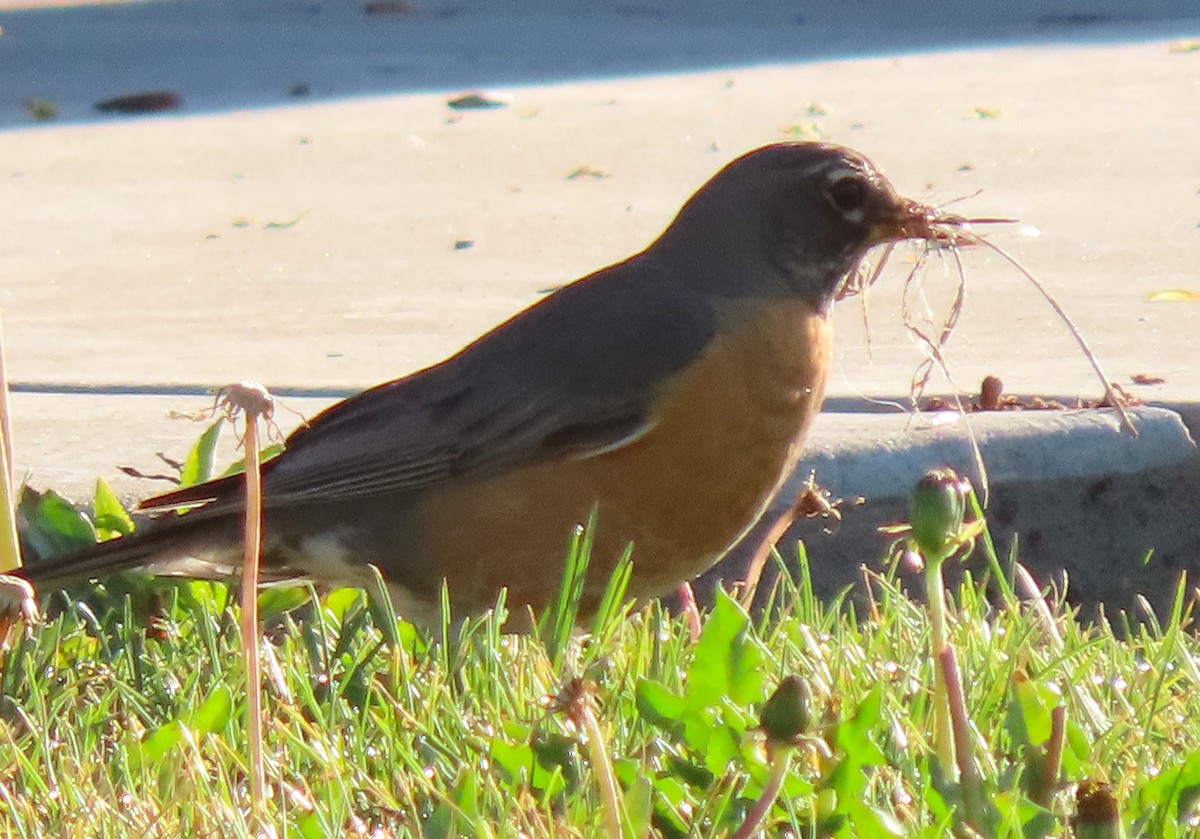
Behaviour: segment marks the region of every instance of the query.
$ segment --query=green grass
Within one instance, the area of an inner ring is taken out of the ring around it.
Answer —
[[[771,835],[860,837],[948,836],[962,792],[935,761],[930,731],[933,676],[928,615],[885,574],[874,577],[872,606],[863,613],[815,599],[802,579],[776,589],[770,613],[751,619],[731,599],[720,597],[694,643],[684,622],[653,606],[631,616],[615,611],[592,636],[574,637],[554,656],[536,637],[504,635],[491,617],[429,639],[356,591],[335,591],[321,606],[276,615],[269,633],[265,725],[273,823],[287,836],[603,836],[606,811],[594,763],[605,759],[618,780],[620,817],[629,835],[727,835],[735,831],[769,779],[771,762],[757,729],[760,705],[785,675],[798,675],[811,693],[808,730],[798,744],[766,823],[787,828]],[[75,601],[15,643],[0,663],[0,836],[250,836],[241,707],[245,693],[230,597],[222,585],[191,583],[169,589],[160,618],[150,622],[122,596]],[[995,606],[971,577],[948,598],[950,640],[957,648],[993,836],[1068,836],[1076,782],[1101,779],[1112,785],[1131,836],[1185,837],[1200,786],[1200,675],[1182,597],[1174,614],[1130,629],[1128,639],[1076,623],[1060,603],[1050,607],[1059,642],[1036,610],[1016,602]],[[1040,772],[1055,705],[1066,712],[1062,785],[1047,787]],[[587,748],[580,709],[595,714],[603,749]]]

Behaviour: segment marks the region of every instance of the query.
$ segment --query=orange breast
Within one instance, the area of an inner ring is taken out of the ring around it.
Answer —
[[[556,592],[570,535],[596,506],[598,518],[587,589],[597,598],[627,544],[634,543],[633,595],[657,595],[713,565],[754,523],[797,460],[803,436],[822,403],[832,330],[827,316],[798,300],[722,303],[718,334],[700,358],[661,391],[653,429],[635,442],[592,458],[546,463],[480,481],[447,484],[429,492],[418,512],[429,571],[448,580],[453,604],[473,612],[492,604],[500,587],[509,587],[509,606],[544,605]]]

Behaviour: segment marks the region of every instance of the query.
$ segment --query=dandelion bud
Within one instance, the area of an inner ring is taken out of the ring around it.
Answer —
[[[962,530],[966,505],[966,494],[970,487],[969,483],[949,468],[931,470],[919,480],[910,496],[910,518],[912,529],[912,538],[920,552],[928,559],[936,560],[944,558]]]
[[[1124,839],[1125,833],[1121,820],[1118,804],[1108,784],[1092,780],[1080,784],[1076,796],[1076,814],[1073,820],[1075,835],[1079,839]]]
[[[767,738],[768,743],[775,746],[791,745],[809,728],[811,716],[811,697],[806,683],[797,676],[792,675],[783,679],[775,691],[762,707],[760,725]]]

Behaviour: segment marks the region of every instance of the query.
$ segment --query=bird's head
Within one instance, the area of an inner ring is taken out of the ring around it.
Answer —
[[[910,238],[929,238],[932,209],[900,196],[867,158],[845,147],[824,143],[783,143],[761,147],[738,158],[722,169],[687,202],[669,228],[652,248],[671,253],[671,265],[687,265],[688,281],[697,283],[706,293],[729,297],[802,296],[827,306],[839,284],[873,245]]]

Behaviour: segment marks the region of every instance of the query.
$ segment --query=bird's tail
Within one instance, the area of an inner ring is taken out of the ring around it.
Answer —
[[[207,516],[198,511],[182,516],[171,514],[151,521],[132,534],[97,544],[89,548],[56,557],[33,559],[15,573],[41,590],[53,590],[127,570],[141,570],[154,575],[192,577],[206,579],[226,577],[233,573],[241,556],[241,539],[236,516]]]

